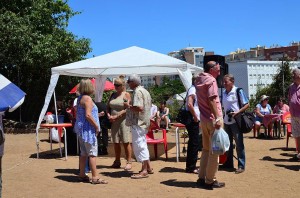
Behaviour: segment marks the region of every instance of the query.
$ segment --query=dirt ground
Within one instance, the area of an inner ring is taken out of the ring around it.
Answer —
[[[40,133],[40,159],[36,159],[36,138],[35,134],[22,134],[16,135],[10,134],[6,134],[5,151],[2,162],[3,172],[3,187],[2,194],[4,198],[21,197],[27,198],[38,197],[143,197],[250,197],[299,197],[300,177],[300,162],[290,162],[287,160],[295,154],[295,144],[294,139],[290,139],[290,149],[285,149],[286,138],[279,139],[265,140],[252,138],[252,133],[245,135],[246,157],[246,171],[241,174],[234,174],[234,172],[219,171],[217,175],[217,180],[226,182],[226,187],[221,189],[215,189],[211,191],[197,188],[195,184],[198,175],[192,174],[188,174],[184,172],[185,164],[185,156],[181,153],[180,162],[176,163],[175,138],[175,134],[173,130],[168,133],[169,160],[165,162],[165,156],[162,151],[162,147],[159,147],[159,158],[151,160],[155,173],[148,178],[139,180],[134,180],[129,177],[134,172],[138,172],[141,167],[139,163],[135,162],[133,164],[132,172],[126,172],[121,169],[112,169],[110,166],[114,159],[113,155],[112,144],[109,147],[109,155],[104,157],[97,157],[97,168],[100,177],[108,180],[109,185],[94,185],[87,183],[77,183],[78,163],[78,156],[68,156],[68,159],[60,158],[58,144],[53,144],[54,150],[50,153],[50,146],[47,133]],[[151,156],[153,159],[153,146],[149,145]],[[182,151],[184,138],[180,138]],[[125,160],[122,158],[122,165],[125,166]]]

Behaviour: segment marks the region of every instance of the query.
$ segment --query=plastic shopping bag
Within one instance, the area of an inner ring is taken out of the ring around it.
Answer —
[[[58,131],[56,128],[51,128],[51,135],[52,141],[59,142],[60,139]]]
[[[215,130],[211,141],[212,150],[212,154],[216,154],[221,155],[225,153],[225,152],[229,150],[230,144],[229,137],[227,133],[225,132],[223,128],[220,128]]]

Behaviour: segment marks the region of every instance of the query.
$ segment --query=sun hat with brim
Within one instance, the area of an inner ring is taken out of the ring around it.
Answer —
[[[266,95],[262,95],[260,101],[260,102],[264,101],[264,100],[269,98],[270,97]]]

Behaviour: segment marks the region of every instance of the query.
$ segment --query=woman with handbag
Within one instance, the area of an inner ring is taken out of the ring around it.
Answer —
[[[239,91],[237,94],[237,87],[234,86],[234,76],[230,74],[226,74],[223,79],[223,84],[225,89],[222,94],[222,104],[225,112],[224,123],[224,129],[228,134],[230,141],[230,146],[229,150],[227,154],[227,161],[223,164],[223,168],[234,169],[233,154],[233,139],[235,139],[236,148],[238,161],[238,169],[234,172],[237,174],[244,172],[245,168],[245,151],[243,139],[243,133],[239,128],[234,118],[237,115],[245,111],[249,106],[249,102],[242,89],[239,89]],[[241,109],[239,103],[239,98],[241,102]]]

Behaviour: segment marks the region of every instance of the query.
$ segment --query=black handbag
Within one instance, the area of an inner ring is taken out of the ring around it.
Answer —
[[[189,90],[188,90],[183,104],[179,110],[178,114],[177,115],[175,120],[180,123],[185,124],[183,125],[188,125],[192,123],[193,121],[193,115],[190,113],[191,112],[185,109],[186,99],[187,95]]]
[[[255,117],[253,112],[248,112],[246,111],[236,115],[234,118],[239,128],[242,133],[246,133],[250,132],[253,128],[255,120]],[[238,103],[241,109],[241,106],[242,108],[241,101],[239,94],[239,91],[243,88],[237,88],[236,92],[237,94],[238,99]]]
[[[111,129],[111,123],[109,119],[108,118],[107,114],[105,113],[106,114],[102,117],[100,117],[100,125],[105,128],[107,129]]]

